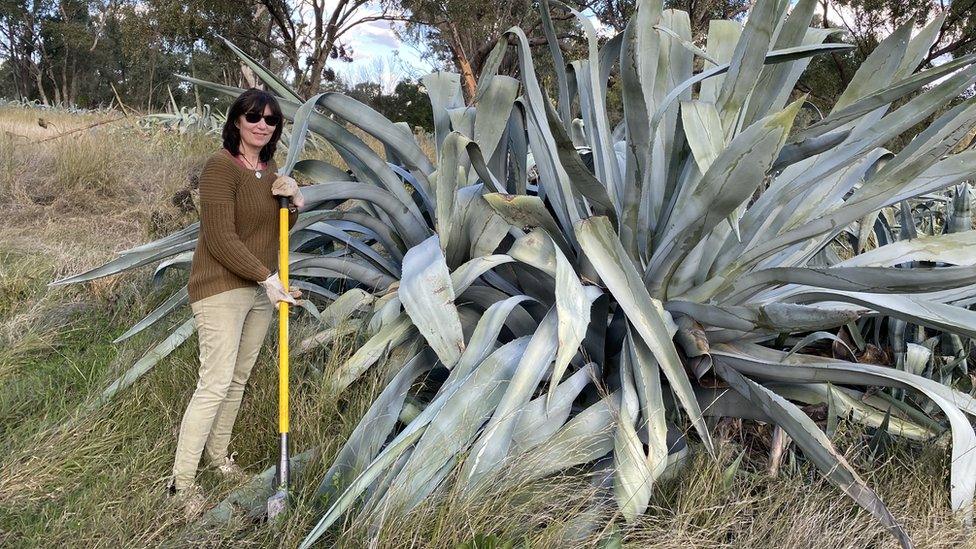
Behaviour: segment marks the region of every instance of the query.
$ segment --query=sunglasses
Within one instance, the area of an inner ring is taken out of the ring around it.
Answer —
[[[277,126],[281,121],[281,117],[278,115],[263,115],[252,111],[244,114],[245,120],[249,123],[258,123],[263,118],[265,122],[268,126]]]

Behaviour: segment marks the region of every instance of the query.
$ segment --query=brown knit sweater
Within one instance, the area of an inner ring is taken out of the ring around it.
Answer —
[[[259,180],[253,171],[241,167],[226,149],[221,148],[208,159],[199,179],[201,224],[198,242],[193,256],[188,286],[190,303],[230,289],[254,286],[277,270],[279,206],[270,190],[277,168],[275,161],[271,159]],[[289,213],[289,229],[296,223],[298,213]]]

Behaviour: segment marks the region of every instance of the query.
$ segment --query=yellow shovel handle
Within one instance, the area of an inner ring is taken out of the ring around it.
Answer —
[[[289,303],[280,301],[279,308],[278,336],[279,348],[278,360],[279,370],[279,432],[283,434],[289,432],[289,350],[288,321]],[[280,280],[286,292],[290,291],[288,270],[289,264],[289,224],[288,197],[279,197],[279,264],[278,268]]]

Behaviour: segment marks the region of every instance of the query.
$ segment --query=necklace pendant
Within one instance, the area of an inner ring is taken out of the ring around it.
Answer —
[[[256,178],[260,179],[262,176],[261,172],[260,171],[256,171],[255,174]]]

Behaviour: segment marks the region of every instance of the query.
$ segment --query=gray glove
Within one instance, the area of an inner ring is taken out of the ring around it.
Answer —
[[[274,304],[275,309],[278,309],[280,301],[284,301],[293,305],[297,305],[296,298],[301,297],[301,291],[296,289],[290,291],[286,291],[279,277],[277,272],[270,275],[266,280],[258,282],[265,290],[270,302]]]

